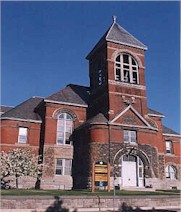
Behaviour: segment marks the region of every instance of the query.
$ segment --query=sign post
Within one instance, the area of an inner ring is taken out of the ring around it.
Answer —
[[[95,169],[95,162],[93,162],[92,165],[92,192],[96,191],[95,190],[95,173],[94,175]]]

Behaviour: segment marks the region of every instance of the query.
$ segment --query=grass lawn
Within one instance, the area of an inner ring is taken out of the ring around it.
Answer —
[[[47,196],[84,196],[82,195],[91,196],[98,196],[96,195],[103,196],[113,196],[113,189],[111,192],[103,191],[96,191],[93,193],[89,190],[44,190],[26,189],[9,189],[5,190],[1,190],[1,195],[4,196],[8,195],[17,196],[28,196],[32,195]],[[116,190],[116,196],[120,196],[125,195],[123,196],[138,195],[178,195],[180,194],[180,190],[160,190],[153,192],[155,191],[132,191],[120,190]]]

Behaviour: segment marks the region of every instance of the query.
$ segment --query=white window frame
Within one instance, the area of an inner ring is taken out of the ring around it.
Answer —
[[[73,125],[73,119],[71,115],[68,113],[64,112],[60,114],[59,115],[57,121],[57,137],[56,141],[57,145],[72,145],[72,141],[70,139],[71,133],[72,135]],[[63,116],[63,118],[60,117]],[[65,138],[69,137],[68,138],[68,139]]]
[[[173,142],[171,140],[167,140],[165,141],[166,149],[166,154],[173,154]]]
[[[18,139],[18,143],[21,144],[26,144],[27,142],[28,128],[26,127],[19,127]]]
[[[125,53],[121,54],[120,54],[116,57],[115,64],[115,80],[117,81],[121,81],[127,83],[135,84],[139,84],[139,80],[138,65],[137,61],[130,55]],[[125,63],[123,59],[123,56],[126,55],[128,56],[128,63]],[[125,71],[127,72],[127,78],[125,78],[124,70]],[[120,61],[116,61],[118,57],[120,57]],[[134,73],[136,73],[136,78],[133,77]],[[132,64],[132,60],[133,60],[135,64]]]
[[[129,143],[136,144],[137,142],[137,132],[133,130],[123,130],[123,135],[124,143]]]
[[[72,161],[71,159],[67,159],[57,158],[56,160],[55,175],[58,176],[71,176],[72,168]],[[61,170],[61,174],[57,173],[57,170]],[[61,162],[61,165],[58,165],[58,161]],[[69,165],[69,166],[67,165],[68,163]]]
[[[166,178],[173,180],[176,179],[176,171],[174,167],[175,166],[169,165],[167,165],[165,169],[165,174]]]

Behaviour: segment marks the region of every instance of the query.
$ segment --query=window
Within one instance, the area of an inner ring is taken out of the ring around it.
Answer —
[[[68,159],[56,159],[56,175],[71,175],[72,160]]]
[[[57,144],[71,144],[70,135],[71,137],[72,131],[73,121],[71,116],[67,113],[61,113],[58,118],[57,123]]]
[[[176,179],[176,172],[175,168],[171,165],[167,165],[169,166],[166,166],[165,171],[166,178],[172,179]]]
[[[142,160],[139,158],[138,163],[138,174],[139,178],[143,178],[144,169],[142,168],[144,168]]]
[[[130,55],[126,54],[120,54],[122,55],[118,55],[115,62],[115,80],[124,82],[129,83],[135,84],[139,84],[138,69],[138,65],[134,58]]]
[[[102,73],[101,65],[99,65],[98,72],[98,85],[101,86],[103,82],[103,78]]]
[[[136,143],[137,140],[136,135],[136,131],[134,131],[124,130],[124,142]]]
[[[132,155],[124,155],[123,157],[123,161],[125,161],[136,162],[136,157]]]
[[[173,154],[173,146],[172,141],[168,140],[166,140],[166,153],[169,154]]]
[[[19,127],[18,143],[25,144],[27,141],[27,128],[23,127]]]

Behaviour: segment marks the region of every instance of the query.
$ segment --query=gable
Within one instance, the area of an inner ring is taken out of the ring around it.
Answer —
[[[111,122],[112,124],[126,126],[134,127],[147,128],[155,130],[157,130],[157,128],[155,128],[148,123],[146,119],[139,114],[132,105],[130,105],[118,114],[115,117]]]

